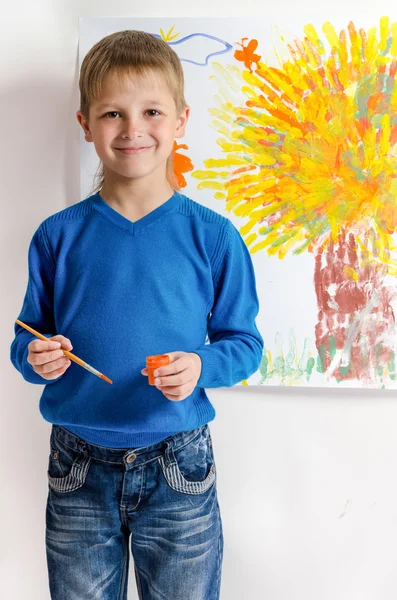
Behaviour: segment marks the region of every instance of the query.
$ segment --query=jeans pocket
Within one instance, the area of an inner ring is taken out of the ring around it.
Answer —
[[[52,431],[50,442],[50,452],[47,475],[49,485],[52,490],[61,493],[66,493],[74,491],[80,488],[84,485],[92,461],[91,457],[81,451],[70,448],[61,443]]]
[[[208,427],[206,424],[192,440],[182,447],[173,450],[172,455],[172,459],[167,462],[163,456],[159,457],[159,462],[166,481],[171,488],[176,491],[187,494],[201,494],[207,492],[214,483],[216,478],[216,471],[212,447],[212,443]]]

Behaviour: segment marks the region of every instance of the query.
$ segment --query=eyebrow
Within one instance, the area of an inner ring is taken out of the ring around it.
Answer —
[[[113,102],[111,102],[103,103],[97,106],[97,110],[102,110],[107,107],[116,107],[118,104],[117,100]],[[148,104],[158,106],[164,106],[164,104],[158,101],[154,100],[149,100],[144,102],[144,104]]]

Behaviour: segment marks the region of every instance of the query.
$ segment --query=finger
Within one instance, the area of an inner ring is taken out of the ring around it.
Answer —
[[[141,370],[141,374],[145,376],[148,376],[148,373],[147,368],[145,368]]]
[[[154,372],[154,376],[161,376],[159,377],[165,376],[172,375],[183,372],[188,366],[188,362],[185,356],[181,356],[176,359],[172,362],[169,365],[157,368]]]
[[[57,378],[65,373],[65,372],[69,367],[71,363],[68,365],[66,365],[59,369],[46,374],[40,374],[44,379],[48,380],[52,380]]]
[[[64,357],[60,359],[52,362],[47,363],[38,367],[38,370],[39,368],[41,374],[49,374],[62,368],[70,366],[71,363],[70,360],[65,357]]]
[[[168,387],[167,390],[162,392],[164,396],[168,399],[172,401],[180,401],[185,399],[189,396],[190,396],[194,389],[188,388],[187,391],[183,392],[180,388],[175,388],[175,392],[170,394],[169,389]]]
[[[33,366],[38,366],[55,361],[64,357],[63,351],[61,350],[55,350],[48,352],[40,352],[38,353],[34,352],[28,354],[27,361]]]
[[[183,386],[181,386],[167,387],[161,390],[164,394],[166,394],[172,397],[179,397],[183,396],[184,398],[191,394],[195,387],[191,384],[187,384]]]
[[[186,398],[173,396],[166,394],[168,393],[163,393],[164,396],[170,401],[174,402],[178,402],[183,400]]]
[[[49,341],[44,341],[36,339],[31,342],[28,346],[29,350],[29,352],[36,352],[34,353],[45,352],[61,348],[61,346],[60,342],[48,340]]]
[[[164,376],[160,378],[156,378],[154,382],[156,386],[161,387],[171,387],[187,385],[194,378],[189,377],[189,373],[187,370],[183,372],[175,375]]]
[[[163,353],[170,358],[170,363],[171,363],[175,361],[181,357],[185,354],[187,354],[183,351],[173,351],[175,352]]]
[[[56,335],[49,339],[54,340],[55,340],[61,343],[62,347],[63,348],[70,351],[73,347],[70,340],[64,336],[62,335]]]

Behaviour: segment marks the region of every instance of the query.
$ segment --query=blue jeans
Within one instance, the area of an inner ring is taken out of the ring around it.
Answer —
[[[207,425],[191,431],[178,433],[157,444],[135,449],[121,449],[107,448],[86,442],[60,426],[52,425],[48,474],[49,487],[46,515],[46,548],[51,600],[126,600],[129,559],[129,536],[140,600],[219,600],[223,547],[222,526],[217,498],[215,467],[210,431]]]

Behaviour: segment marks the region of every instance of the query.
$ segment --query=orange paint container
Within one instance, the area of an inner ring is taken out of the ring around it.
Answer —
[[[155,355],[146,357],[146,365],[148,373],[148,384],[154,386],[155,384],[154,382],[155,378],[153,373],[157,368],[168,365],[170,363],[170,359],[168,355]]]

